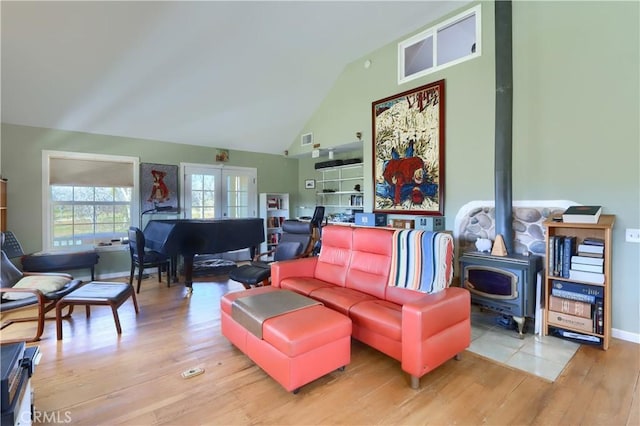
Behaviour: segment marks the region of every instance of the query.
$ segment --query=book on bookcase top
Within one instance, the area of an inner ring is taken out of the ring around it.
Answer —
[[[598,223],[599,218],[601,214],[602,210],[601,206],[571,206],[566,209],[562,216],[563,222],[568,223],[589,223],[594,224]]]

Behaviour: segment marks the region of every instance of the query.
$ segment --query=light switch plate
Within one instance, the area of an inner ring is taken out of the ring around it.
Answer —
[[[640,229],[635,229],[627,228],[625,231],[625,241],[627,242],[640,243]]]

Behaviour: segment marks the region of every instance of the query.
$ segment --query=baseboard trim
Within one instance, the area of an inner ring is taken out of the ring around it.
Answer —
[[[612,337],[627,341],[638,344],[640,344],[640,334],[617,329],[612,329],[611,337],[612,335]]]

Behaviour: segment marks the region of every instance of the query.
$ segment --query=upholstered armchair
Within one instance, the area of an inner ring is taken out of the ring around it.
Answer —
[[[2,332],[0,339],[1,344],[22,341],[30,342],[39,340],[43,333],[46,314],[55,308],[56,302],[62,297],[78,288],[83,283],[64,273],[39,273],[23,272],[11,262],[5,251],[5,234],[1,233],[2,246],[0,264],[0,328]],[[36,321],[36,330],[27,336],[10,332],[6,328],[12,325],[31,321]],[[22,249],[13,234],[8,233],[7,249],[12,257],[22,256]]]
[[[274,248],[266,252],[257,254],[254,259],[250,264],[240,266],[229,273],[229,278],[235,281],[242,283],[244,287],[248,289],[252,286],[268,285],[271,273],[271,261],[260,260],[266,257],[272,257],[272,262],[310,256],[314,244],[313,235],[313,224],[309,222],[305,222],[293,220],[285,220],[282,226],[282,236],[278,245]]]

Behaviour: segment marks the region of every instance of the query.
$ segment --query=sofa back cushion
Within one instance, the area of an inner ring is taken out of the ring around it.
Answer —
[[[351,255],[351,260],[346,280],[346,287],[366,293],[384,300],[389,275],[392,250],[392,240],[393,230],[377,228],[353,228],[353,247]]]
[[[321,251],[316,265],[315,274],[315,278],[340,286],[345,286],[345,280],[351,256],[352,246],[352,227],[336,225],[328,225],[322,229],[322,240]]]

